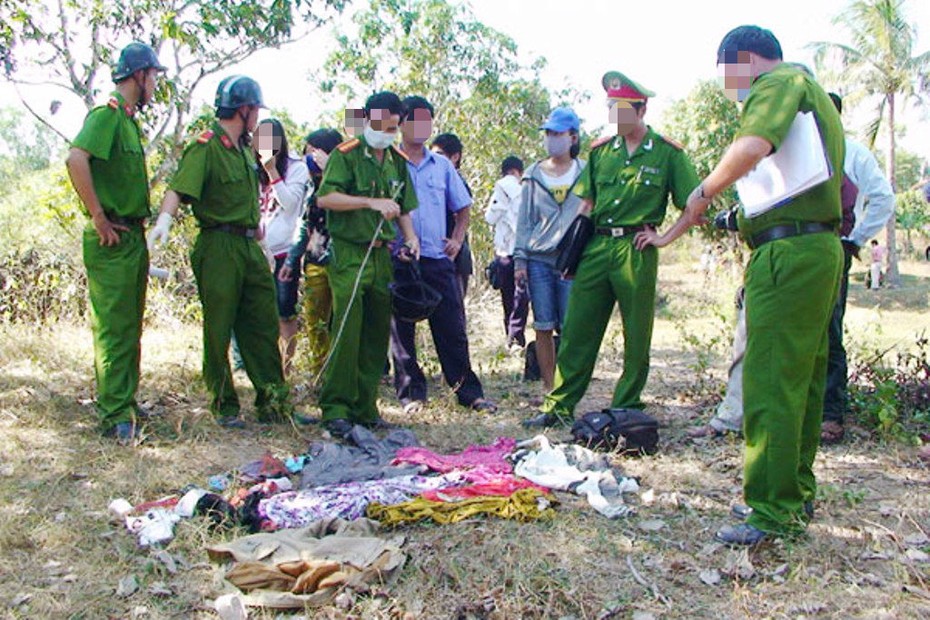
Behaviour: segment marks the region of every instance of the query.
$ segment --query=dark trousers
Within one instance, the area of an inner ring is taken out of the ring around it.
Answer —
[[[421,275],[425,283],[438,291],[443,299],[428,320],[432,337],[445,381],[455,391],[460,404],[470,406],[476,399],[483,398],[483,387],[471,367],[467,337],[465,327],[462,293],[454,265],[449,259],[421,258],[419,262]],[[427,395],[427,381],[416,360],[415,324],[394,318],[391,323],[391,352],[393,360],[395,390],[400,401],[405,404],[414,400],[425,400]],[[408,265],[395,260],[395,282],[408,282],[414,277]]]
[[[525,347],[525,330],[528,314],[530,297],[526,282],[516,283],[514,275],[515,269],[515,264],[512,257],[501,257],[499,273],[501,294],[504,316],[504,324],[508,345],[515,343]]]
[[[849,252],[844,252],[844,261],[838,296],[832,315],[828,333],[829,339],[828,365],[823,410],[823,420],[843,424],[845,413],[847,409],[847,380],[848,372],[846,351],[843,342],[843,325],[847,300],[848,280],[852,257]]]

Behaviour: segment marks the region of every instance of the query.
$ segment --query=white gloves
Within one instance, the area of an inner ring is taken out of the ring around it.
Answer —
[[[170,228],[173,222],[173,216],[168,213],[162,212],[159,215],[154,226],[149,232],[147,236],[147,243],[149,251],[152,252],[155,248],[164,243],[168,240]]]

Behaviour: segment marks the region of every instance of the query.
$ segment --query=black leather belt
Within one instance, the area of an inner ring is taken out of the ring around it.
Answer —
[[[257,228],[251,228],[228,224],[220,224],[217,225],[202,227],[202,230],[207,231],[218,231],[251,239],[255,238],[257,233]]]
[[[647,226],[641,225],[635,226],[611,227],[595,227],[595,234],[617,238],[640,232],[645,230]]]
[[[751,249],[755,249],[768,242],[802,235],[826,232],[836,232],[836,225],[819,222],[793,222],[795,223],[777,225],[752,235],[748,241],[748,244]]]
[[[140,217],[126,217],[110,214],[105,214],[110,223],[131,228],[143,227],[142,226],[146,218]]]

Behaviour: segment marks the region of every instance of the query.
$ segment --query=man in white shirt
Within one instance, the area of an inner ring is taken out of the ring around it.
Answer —
[[[524,333],[528,315],[529,295],[526,282],[516,282],[514,278],[514,264],[513,255],[516,237],[516,229],[522,191],[521,180],[524,168],[523,162],[517,156],[509,156],[503,160],[501,168],[502,176],[496,183],[485,216],[486,221],[494,227],[495,262],[504,313],[504,323],[508,348],[515,347],[523,348],[526,344]]]

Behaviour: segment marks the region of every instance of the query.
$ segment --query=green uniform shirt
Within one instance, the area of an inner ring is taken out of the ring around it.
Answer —
[[[90,111],[79,134],[72,142],[72,146],[91,153],[90,165],[93,187],[106,214],[129,218],[145,218],[150,216],[148,181],[144,153],[141,141],[142,131],[133,117],[133,111],[118,92],[114,92],[107,105],[99,106]]]
[[[752,85],[742,111],[740,125],[737,136],[755,136],[765,139],[778,149],[799,112],[814,112],[834,172],[830,180],[799,195],[786,204],[751,219],[739,217],[739,228],[742,235],[747,237],[778,224],[793,223],[798,221],[839,223],[842,211],[840,198],[845,152],[844,134],[840,117],[829,97],[819,85],[804,72],[783,63],[771,71],[758,77]]]
[[[406,157],[394,147],[386,149],[383,161],[379,163],[370,147],[364,142],[364,138],[357,138],[344,143],[332,152],[326,166],[321,186],[317,192],[317,198],[335,192],[353,196],[393,199],[400,206],[402,213],[407,213],[418,207],[416,194],[407,169]],[[347,211],[327,211],[327,227],[332,237],[344,241],[364,244],[370,242],[382,215],[371,208]],[[383,226],[379,238],[385,241],[392,241],[396,235],[394,226]]]
[[[669,141],[648,127],[642,143],[632,155],[628,154],[624,138],[617,136],[594,147],[590,155],[589,161],[572,190],[582,198],[590,199],[594,205],[591,217],[596,227],[633,226],[647,224],[660,224],[665,216],[669,193],[677,207],[683,208],[690,193],[699,183],[694,167],[681,147]]]
[[[213,129],[204,133],[186,147],[177,171],[169,186],[191,204],[193,213],[202,228],[225,224],[257,229],[259,223],[258,184],[257,165],[251,149],[238,147],[229,137],[218,123],[214,123]]]

